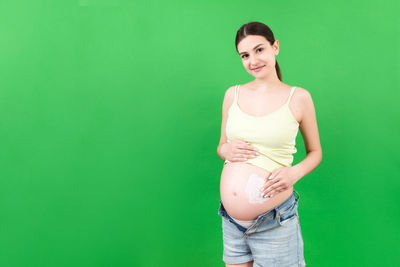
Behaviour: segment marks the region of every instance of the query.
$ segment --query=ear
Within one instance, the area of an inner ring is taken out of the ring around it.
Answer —
[[[277,56],[279,53],[279,40],[275,40],[274,45],[273,43],[273,48],[275,56]]]

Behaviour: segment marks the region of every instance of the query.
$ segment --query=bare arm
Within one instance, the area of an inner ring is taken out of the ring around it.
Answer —
[[[298,170],[297,171],[299,175],[297,181],[314,170],[318,166],[322,160],[322,148],[321,148],[319,135],[314,104],[312,98],[310,94],[307,90],[303,90],[303,93],[301,99],[303,113],[302,111],[302,118],[300,124],[300,130],[302,134],[306,150],[307,155],[302,161],[292,167]]]
[[[221,130],[221,134],[219,144],[217,148],[217,154],[223,161],[226,158],[222,155],[221,150],[223,147],[223,145],[227,143],[226,131],[225,130],[228,113],[228,111],[234,100],[234,87],[231,87],[226,90],[224,97],[222,108],[222,117]]]

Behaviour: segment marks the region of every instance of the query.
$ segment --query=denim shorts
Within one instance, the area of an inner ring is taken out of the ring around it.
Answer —
[[[222,219],[223,247],[223,261],[228,264],[237,264],[254,261],[253,267],[292,267],[305,266],[303,247],[303,240],[299,220],[299,216],[297,208],[300,195],[294,190],[290,197],[278,206],[258,216],[248,228],[245,228],[234,221],[226,211],[220,199],[218,214]],[[295,192],[298,196],[296,199]]]

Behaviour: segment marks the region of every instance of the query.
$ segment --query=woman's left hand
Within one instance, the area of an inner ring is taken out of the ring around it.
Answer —
[[[298,175],[296,170],[292,167],[281,167],[275,171],[268,177],[267,177],[265,185],[263,186],[261,190],[263,198],[266,194],[268,197],[272,197],[280,192],[284,191],[288,189],[294,185],[297,181],[298,180],[297,175]]]

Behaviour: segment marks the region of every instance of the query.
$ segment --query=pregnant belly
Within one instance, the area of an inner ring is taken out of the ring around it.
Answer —
[[[272,198],[262,198],[260,188],[264,185],[267,177],[272,173],[260,167],[248,163],[240,162],[231,162],[224,165],[221,176],[220,187],[221,200],[228,214],[235,219],[244,220],[254,220],[260,215],[278,206],[291,196],[293,192],[293,187],[279,193],[275,193]]]

